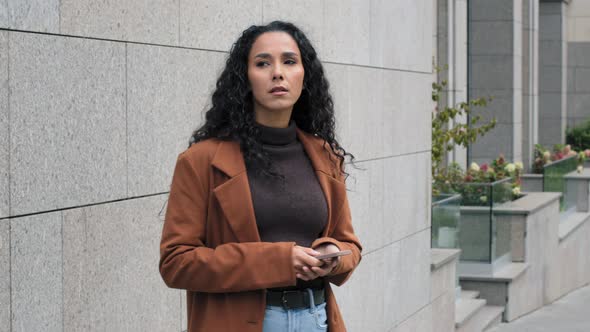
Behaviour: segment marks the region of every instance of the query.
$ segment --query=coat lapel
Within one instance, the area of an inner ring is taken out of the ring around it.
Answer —
[[[238,242],[260,242],[260,236],[258,232],[247,174],[242,154],[238,143],[231,141],[222,141],[212,161],[212,165],[227,175],[229,179],[220,185],[214,188],[213,192],[219,203],[231,227]]]
[[[328,149],[327,142],[324,148],[322,139],[315,137],[297,128],[297,135],[302,144],[307,155],[311,161],[320,185],[326,199],[328,210],[328,222],[323,232],[322,236],[329,236],[337,221],[335,218],[338,218],[346,193],[346,184],[336,179],[339,178],[338,171],[329,159],[332,158],[337,164],[339,161]]]
[[[235,235],[239,242],[257,242],[261,240],[256,223],[250,188],[244,160],[238,143],[234,141],[222,141],[212,161],[212,165],[227,175],[229,179],[221,184],[214,188],[213,192],[219,203]],[[345,195],[346,187],[344,183],[338,180],[337,170],[330,160],[330,154],[326,148],[322,146],[322,140],[307,133],[297,128],[297,136],[302,144],[306,153],[309,158],[314,169],[320,185],[326,199],[328,210],[328,223],[322,236],[329,236],[341,209]],[[340,162],[333,157],[336,162]]]

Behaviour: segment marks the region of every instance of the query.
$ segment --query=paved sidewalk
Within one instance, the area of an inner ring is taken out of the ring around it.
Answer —
[[[512,322],[501,324],[495,328],[486,332],[590,332],[590,286],[586,286],[572,292],[560,299]]]

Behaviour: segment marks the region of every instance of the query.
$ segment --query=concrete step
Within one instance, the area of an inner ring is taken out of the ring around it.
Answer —
[[[460,298],[455,301],[455,326],[457,330],[469,322],[470,319],[482,308],[486,305],[486,300],[482,299],[464,299]]]
[[[460,298],[465,299],[477,299],[479,296],[479,291],[471,290],[461,290],[460,297]]]
[[[501,323],[504,308],[497,306],[487,306],[487,305],[483,307],[474,315],[463,325],[455,330],[458,332],[482,332],[494,327]]]

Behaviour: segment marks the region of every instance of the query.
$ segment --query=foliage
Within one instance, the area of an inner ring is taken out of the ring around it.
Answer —
[[[581,173],[581,167],[583,167],[584,160],[590,156],[590,150],[578,153],[574,150],[573,150],[569,144],[564,146],[563,144],[558,144],[554,145],[552,151],[546,148],[539,144],[536,144],[535,147],[534,154],[533,173],[542,174],[544,166],[550,163],[575,155],[577,155],[579,169],[577,170]]]
[[[462,195],[462,205],[471,206],[488,206],[495,203],[499,203],[513,200],[522,196],[520,190],[523,164],[519,162],[515,163],[508,163],[502,154],[498,158],[492,161],[491,165],[472,163],[465,173],[458,164],[452,163],[440,174],[447,179],[443,182],[436,182],[433,186],[437,192],[458,193]],[[512,179],[510,181],[498,182],[509,178]]]
[[[478,136],[482,136],[496,126],[496,120],[494,119],[487,123],[478,126],[481,120],[481,116],[472,114],[474,107],[485,107],[492,98],[478,98],[466,102],[462,102],[453,107],[442,107],[436,106],[435,110],[432,115],[432,175],[434,183],[439,185],[433,185],[434,195],[440,193],[437,188],[452,180],[452,177],[456,176],[457,169],[453,166],[445,168],[443,163],[444,155],[458,145],[466,148],[470,144],[475,142]],[[444,80],[439,84],[435,82],[432,85],[432,100],[438,103],[441,93],[448,83]],[[464,124],[454,121],[459,117],[465,117],[469,115],[469,122]],[[443,69],[437,66],[435,71],[439,72]],[[453,122],[452,128],[448,126],[451,121]]]
[[[579,151],[582,150],[590,149],[590,120],[587,121],[578,126],[572,127],[574,128],[569,128],[566,132],[566,143],[572,146],[572,149]]]

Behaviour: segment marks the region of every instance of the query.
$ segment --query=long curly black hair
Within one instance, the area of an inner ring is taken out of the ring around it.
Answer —
[[[300,51],[304,70],[304,77],[302,93],[293,108],[291,118],[301,130],[322,138],[339,161],[339,165],[343,175],[348,175],[344,170],[343,165],[346,155],[353,161],[355,157],[343,149],[335,138],[335,124],[333,100],[329,92],[329,84],[324,74],[324,70],[315,50],[303,32],[293,24],[281,21],[274,21],[266,25],[260,26],[253,25],[247,28],[233,45],[227,58],[225,67],[218,79],[212,97],[212,105],[206,112],[204,124],[193,133],[188,146],[209,138],[239,141],[246,165],[257,165],[258,171],[265,175],[283,178],[281,174],[275,170],[272,162],[267,154],[263,151],[260,139],[260,130],[255,124],[253,97],[248,77],[248,57],[253,44],[260,35],[267,32],[286,32],[296,41]],[[335,163],[335,158],[330,158]]]

